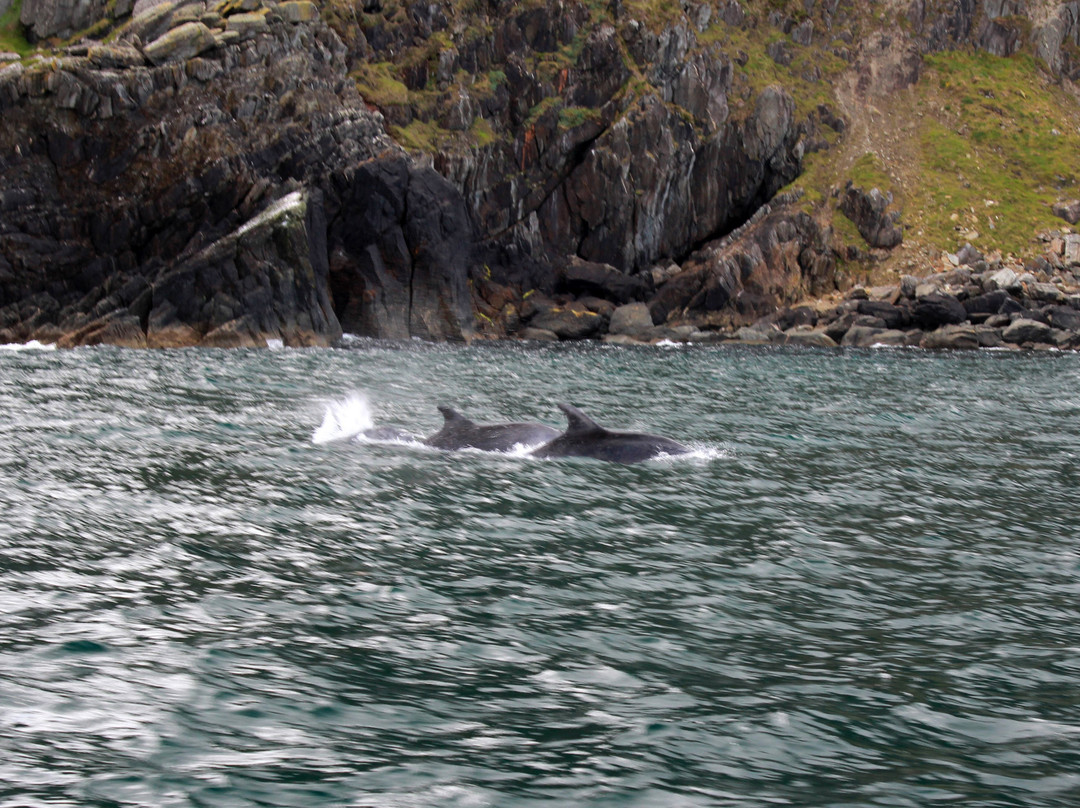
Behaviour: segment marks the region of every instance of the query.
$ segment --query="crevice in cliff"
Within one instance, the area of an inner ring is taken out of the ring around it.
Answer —
[[[737,241],[745,232],[767,215],[779,204],[787,204],[801,198],[801,192],[783,194],[775,193],[770,195],[760,194],[751,202],[739,208],[738,212],[732,214],[716,231],[689,245],[682,255],[672,258],[676,263],[680,265],[695,254],[707,248],[718,250],[722,249]]]
[[[609,131],[610,126],[604,126],[596,134],[581,141],[568,152],[562,168],[550,177],[541,190],[530,195],[526,200],[521,215],[508,222],[501,230],[485,234],[483,240],[489,242],[494,242],[510,234],[528,220],[529,216],[545,207],[549,202],[553,194],[560,192],[569,177],[584,164],[594,144]],[[523,172],[522,177],[527,179],[527,175]]]

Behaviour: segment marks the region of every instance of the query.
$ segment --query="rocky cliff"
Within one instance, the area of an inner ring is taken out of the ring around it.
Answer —
[[[198,3],[160,5],[126,23],[108,44],[91,40],[66,48],[60,56],[15,62],[0,70],[0,106],[5,124],[0,134],[0,341],[36,339],[70,345],[104,342],[132,345],[258,345],[277,338],[290,345],[327,344],[349,331],[391,337],[462,338],[472,331],[467,217],[461,194],[431,168],[409,158],[385,133],[380,115],[366,106],[347,76],[346,49],[309,2],[207,8]]]
[[[390,338],[464,339],[525,333],[563,338],[599,336],[634,315],[637,333],[658,336],[738,329],[804,300],[842,291],[867,274],[932,274],[980,221],[964,194],[1006,197],[974,173],[992,150],[1008,163],[1010,143],[989,143],[972,112],[1001,120],[1015,114],[1004,81],[966,93],[948,70],[952,53],[993,59],[1023,73],[1014,107],[1045,96],[1063,121],[1049,147],[1066,153],[1080,136],[1067,95],[1079,68],[1080,4],[1000,0],[858,4],[828,0],[783,4],[713,0],[676,6],[614,0],[605,5],[559,0],[405,3],[393,0],[169,2],[126,5],[23,0],[19,19],[39,51],[0,69],[0,341],[37,339],[65,344],[191,345],[328,344],[344,331]],[[1054,161],[1016,198],[1053,222],[1052,208],[1068,210],[1078,179]],[[925,173],[954,171],[957,191],[927,198],[903,168],[915,161]],[[954,136],[967,138],[971,168],[938,155]],[[1015,263],[1043,249],[1034,228],[1021,234]],[[955,236],[923,223],[918,212],[955,224]],[[989,240],[1013,233],[990,210]],[[967,118],[959,121],[942,95],[953,91]]]

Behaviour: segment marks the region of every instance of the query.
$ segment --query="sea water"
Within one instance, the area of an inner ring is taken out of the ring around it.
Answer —
[[[350,340],[342,350],[2,350],[0,369],[0,806],[865,806],[1075,806],[1080,802],[1080,361],[1078,355],[728,348],[486,345],[474,347]],[[608,427],[662,433],[694,448],[692,455],[626,466],[585,459],[537,460],[524,453],[444,452],[410,441],[379,443],[357,437],[371,426],[396,426],[423,438],[442,425],[435,405],[448,404],[477,421],[532,420],[562,427],[557,401],[571,402]]]

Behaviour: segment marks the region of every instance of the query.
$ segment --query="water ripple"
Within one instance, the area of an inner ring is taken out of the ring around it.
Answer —
[[[1080,554],[1075,546],[1078,359],[1074,356],[950,355],[921,353],[509,346],[458,347],[355,341],[349,350],[131,352],[109,349],[0,352],[0,431],[0,806],[548,806],[554,804],[631,806],[876,805],[1072,806],[1080,796],[1076,749],[1080,730]],[[561,426],[555,401],[573,401],[610,426],[666,433],[703,450],[700,457],[627,467],[347,440],[371,423],[428,435],[441,425],[435,403],[452,403],[479,420],[537,420]]]

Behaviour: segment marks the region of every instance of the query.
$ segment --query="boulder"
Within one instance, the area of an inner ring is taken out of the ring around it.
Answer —
[[[143,65],[147,62],[142,52],[132,46],[119,43],[115,44],[94,45],[88,48],[87,57],[92,66],[105,69],[125,69]]]
[[[902,243],[902,231],[899,225],[899,212],[887,211],[893,200],[892,193],[884,194],[876,187],[867,192],[855,186],[849,181],[840,203],[841,212],[854,223],[869,246],[876,248],[892,249]]]
[[[910,324],[911,319],[910,312],[906,309],[881,300],[863,300],[858,303],[857,311],[862,315],[874,317],[883,322],[885,328],[894,329],[901,329]]]
[[[787,344],[806,347],[823,347],[832,348],[837,347],[837,343],[822,329],[810,328],[802,326],[797,326],[784,332],[786,337]]]
[[[985,348],[1001,348],[1007,345],[1004,340],[1002,334],[1002,329],[984,326],[976,326],[976,334],[980,347]]]
[[[1058,305],[1049,307],[1046,311],[1051,325],[1055,328],[1076,332],[1080,332],[1080,311],[1070,306],[1064,306]]]
[[[1005,267],[992,274],[984,283],[984,287],[989,291],[999,290],[1000,289],[1009,292],[1020,292],[1019,276],[1016,272],[1009,268]]]
[[[734,336],[736,340],[742,343],[754,345],[777,344],[786,344],[786,335],[782,332],[776,329],[772,329],[749,327],[741,327],[736,331]]]
[[[594,336],[601,328],[603,324],[603,318],[599,315],[586,309],[582,306],[574,306],[552,308],[537,315],[529,324],[530,329],[539,329],[552,332],[561,340],[579,340]]]
[[[840,344],[844,347],[866,348],[883,346],[890,347],[897,347],[909,345],[911,338],[907,332],[894,329],[876,328],[858,325],[853,325],[844,335]]]
[[[974,326],[964,325],[945,325],[935,330],[924,334],[920,342],[920,347],[928,349],[976,349],[980,347],[980,343],[977,330]]]
[[[1044,303],[1063,304],[1066,302],[1066,296],[1062,290],[1053,284],[1047,283],[1034,282],[1026,284],[1024,288],[1027,297],[1032,300]]]
[[[269,25],[265,11],[257,11],[234,14],[226,18],[227,31],[238,33],[243,41],[262,33],[269,31]]]
[[[1045,343],[1049,341],[1052,329],[1049,325],[1034,320],[1021,318],[1016,320],[1004,329],[1002,333],[1003,340],[1008,343],[1020,345],[1027,343]]]
[[[561,274],[557,288],[578,297],[589,295],[600,297],[621,305],[641,298],[645,295],[645,285],[641,277],[628,275],[607,264],[589,261],[574,256],[569,261]]]
[[[637,302],[618,306],[611,315],[607,333],[613,334],[632,335],[644,332],[652,328],[654,324],[648,306],[644,303]]]
[[[1066,202],[1058,202],[1052,205],[1052,210],[1053,214],[1074,225],[1080,222],[1080,200],[1074,200]]]
[[[309,22],[318,18],[319,14],[317,6],[309,0],[286,0],[286,2],[278,3],[276,11],[286,22],[293,23]]]
[[[950,295],[939,293],[932,293],[917,300],[913,308],[912,318],[916,325],[924,330],[934,330],[944,325],[960,324],[966,321],[968,316],[964,306],[955,298]]]
[[[997,314],[1009,296],[1004,290],[997,290],[965,299],[962,304],[969,317],[978,314]]]
[[[523,340],[549,342],[559,342],[559,338],[554,332],[544,329],[528,327],[518,332],[518,337]]]
[[[145,57],[156,65],[187,60],[215,47],[216,42],[213,34],[207,26],[200,22],[188,22],[166,32],[144,47]]]

